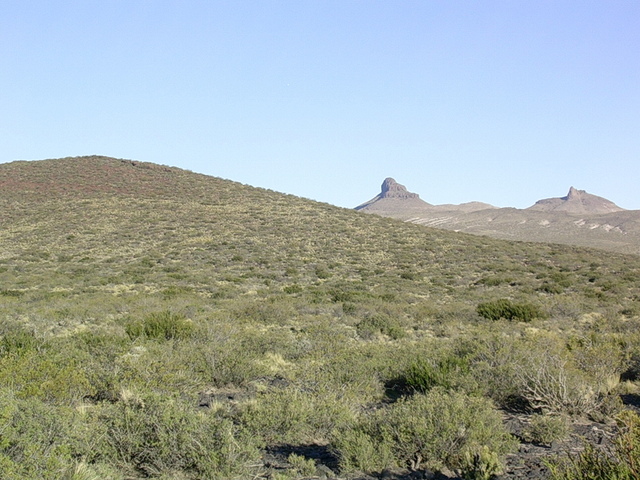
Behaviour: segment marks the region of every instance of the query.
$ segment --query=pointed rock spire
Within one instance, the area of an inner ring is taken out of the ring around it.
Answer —
[[[357,210],[365,210],[371,212],[408,211],[423,210],[432,206],[420,199],[418,194],[410,192],[402,185],[398,183],[392,178],[388,177],[382,182],[381,191],[376,197],[354,208]]]
[[[409,192],[406,187],[402,185],[397,183],[394,179],[389,177],[390,178],[386,178],[382,184],[380,198],[419,198],[418,194]]]
[[[566,197],[564,197],[565,199],[570,200],[576,198],[580,196],[580,194],[584,194],[587,192],[583,190],[578,190],[572,186],[571,186],[568,193]]]

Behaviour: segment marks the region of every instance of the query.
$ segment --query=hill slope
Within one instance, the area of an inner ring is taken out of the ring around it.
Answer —
[[[409,478],[408,468],[463,473],[504,464],[507,478],[520,478],[521,464],[536,465],[540,458],[504,457],[516,444],[496,409],[524,405],[516,431],[531,421],[533,411],[606,418],[618,410],[616,383],[640,348],[640,258],[570,246],[513,242],[426,228],[168,167],[102,157],[81,157],[0,165],[0,408],[5,424],[0,450],[1,478],[69,478],[78,470],[96,478],[257,478],[321,476],[331,469],[342,478],[358,478],[362,473]],[[542,394],[531,395],[531,372],[548,371]],[[571,387],[560,401],[553,394],[563,381]],[[563,448],[576,441],[569,435],[555,444]],[[412,433],[407,437],[394,437],[387,429]],[[549,453],[531,443],[523,450]]]
[[[477,202],[459,205],[431,205],[425,202],[419,205],[399,197],[391,201],[377,197],[363,205],[357,206],[356,210],[372,213],[432,227],[504,239],[558,243],[591,247],[626,253],[640,254],[640,211],[624,210],[608,200],[571,187],[567,197],[543,199],[527,209],[499,208]]]

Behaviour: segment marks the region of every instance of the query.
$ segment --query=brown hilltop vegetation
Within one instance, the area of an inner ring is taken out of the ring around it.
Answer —
[[[433,227],[505,239],[579,245],[626,253],[640,254],[640,211],[624,210],[608,200],[571,187],[567,195],[559,198],[543,199],[526,209],[498,208],[479,202],[474,202],[458,205],[432,205],[419,199],[417,195],[406,191],[405,187],[388,178],[383,184],[383,191],[388,184],[393,185],[392,191],[406,192],[403,196],[387,196],[384,192],[356,208],[357,210]]]
[[[54,197],[128,196],[140,196],[144,197],[185,195],[185,190],[198,188],[205,176],[203,176],[176,168],[149,163],[94,155],[95,156],[71,157],[39,161],[18,161],[0,165],[0,188],[3,198],[14,197]]]
[[[614,459],[617,479],[640,462],[640,418],[632,412],[640,403],[640,257],[570,245],[510,241],[437,229],[358,212],[171,167],[99,156],[0,164],[0,476],[3,480],[88,478],[129,479],[375,480],[454,479],[585,479],[560,475],[566,453],[572,453],[578,470]],[[415,201],[419,198],[389,180],[380,201]],[[501,209],[486,208],[476,212],[485,215]],[[558,465],[555,478],[546,464]]]

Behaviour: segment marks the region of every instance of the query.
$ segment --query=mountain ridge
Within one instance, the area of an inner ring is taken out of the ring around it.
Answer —
[[[558,243],[593,247],[625,253],[640,254],[640,210],[625,210],[609,200],[572,187],[566,196],[539,200],[533,205],[524,209],[510,207],[500,208],[479,202],[456,205],[432,205],[426,202],[417,205],[413,196],[408,201],[401,197],[389,198],[379,195],[370,201],[355,207],[355,210],[399,219],[405,221],[438,228],[506,239]],[[402,191],[404,187],[398,184],[395,189]]]

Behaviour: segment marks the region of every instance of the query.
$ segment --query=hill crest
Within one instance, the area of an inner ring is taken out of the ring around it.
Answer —
[[[602,197],[587,193],[585,190],[578,190],[572,186],[566,196],[558,198],[552,198],[539,200],[532,206],[528,208],[529,210],[546,211],[562,211],[575,214],[592,213],[604,214],[608,213],[625,211],[614,203]]]

